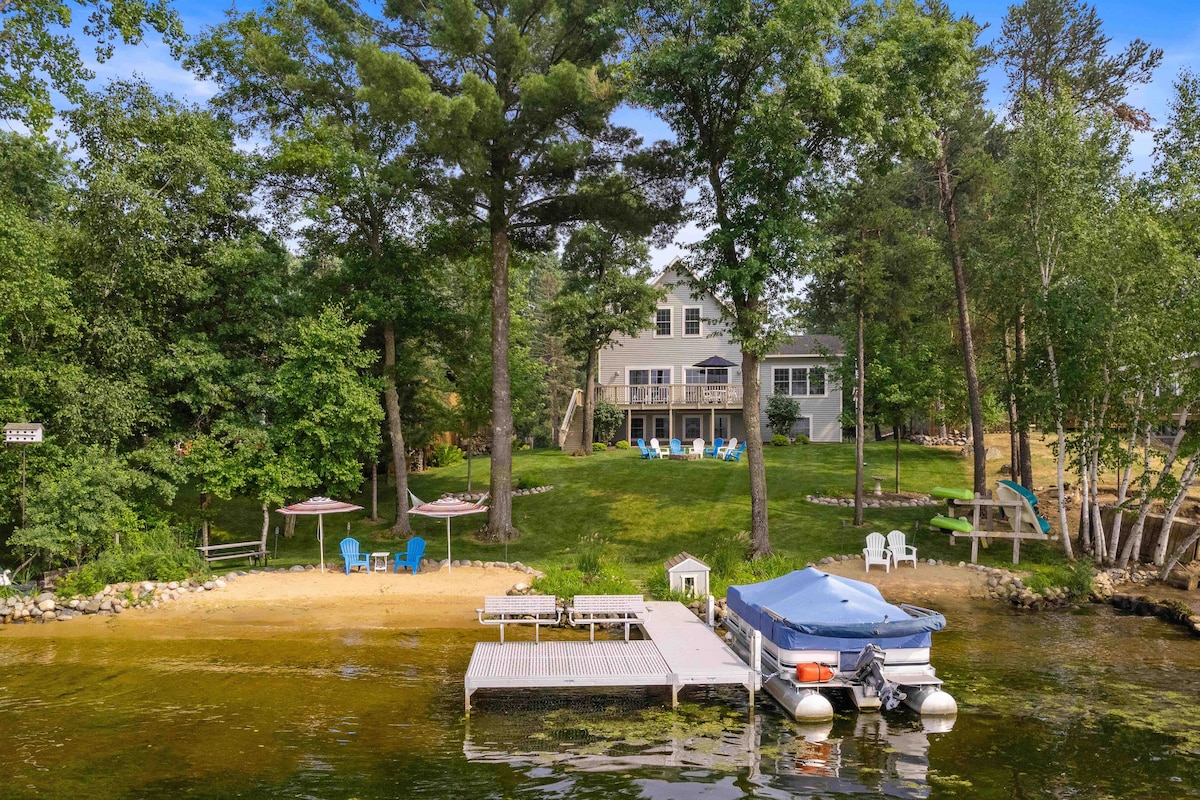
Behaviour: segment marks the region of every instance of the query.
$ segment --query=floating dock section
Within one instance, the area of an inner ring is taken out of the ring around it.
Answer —
[[[752,708],[759,683],[758,672],[740,659],[721,638],[679,602],[647,602],[645,619],[637,626],[647,638],[633,641],[607,640],[597,641],[477,642],[464,679],[465,707],[469,714],[473,694],[480,689],[671,687],[673,707],[677,702],[679,688],[694,685],[743,685],[749,693]]]

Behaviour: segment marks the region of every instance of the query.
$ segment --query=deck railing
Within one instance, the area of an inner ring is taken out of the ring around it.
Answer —
[[[596,386],[597,400],[620,406],[645,407],[660,407],[664,408],[682,406],[695,407],[738,408],[742,407],[742,388],[740,384],[652,384],[648,385],[609,384]]]

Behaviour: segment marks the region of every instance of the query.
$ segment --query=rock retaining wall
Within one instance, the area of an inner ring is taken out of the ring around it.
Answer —
[[[878,499],[870,494],[864,494],[864,506],[870,508],[924,507],[941,506],[944,502],[930,497],[926,498],[913,498],[906,500],[896,500]],[[854,503],[853,498],[827,497],[807,495],[806,500],[815,504],[830,506],[853,507]]]

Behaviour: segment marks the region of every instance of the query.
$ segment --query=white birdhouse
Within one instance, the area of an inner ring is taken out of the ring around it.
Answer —
[[[705,597],[710,593],[709,586],[710,567],[704,562],[686,552],[682,552],[665,562],[670,591],[679,592],[698,597]]]
[[[43,439],[43,426],[38,423],[9,423],[4,425],[5,442],[11,444],[20,444],[41,443]]]

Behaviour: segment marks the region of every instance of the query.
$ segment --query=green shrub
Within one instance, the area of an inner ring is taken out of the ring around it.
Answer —
[[[602,442],[594,442],[592,445],[592,452],[607,452],[607,446]]]
[[[717,535],[713,542],[713,549],[705,555],[704,559],[710,566],[712,575],[720,577],[727,577],[732,576],[742,563],[746,561],[749,544],[749,536],[747,532],[743,531],[737,534],[726,532]]]
[[[616,406],[610,403],[600,402],[595,405],[593,416],[593,424],[595,437],[602,442],[607,442],[614,439],[624,419],[624,413]]]
[[[1073,598],[1085,598],[1091,593],[1094,581],[1093,562],[1089,559],[1081,559],[1070,565],[1033,565],[1029,577],[1024,580],[1024,585],[1032,591],[1041,593],[1050,588],[1066,588]]]
[[[630,443],[626,440],[620,440],[616,442],[615,447],[620,450],[630,449]]]
[[[637,592],[631,581],[619,574],[605,570],[596,575],[589,576],[582,574],[579,570],[568,567],[559,567],[548,570],[545,577],[533,579],[532,587],[541,594],[552,595],[570,601],[576,594],[632,594]]]
[[[439,444],[434,446],[430,459],[431,466],[436,467],[448,467],[462,462],[464,458],[464,454],[462,450],[456,446],[447,444]]]
[[[579,572],[586,577],[596,577],[602,572],[602,559],[604,547],[604,540],[597,533],[580,537],[576,566]]]
[[[526,443],[521,445],[519,449],[522,451],[530,451],[532,448],[530,444]]]
[[[55,590],[57,595],[61,598],[69,598],[78,595],[92,596],[101,591],[105,584],[96,575],[92,565],[88,565],[60,577],[56,583]]]
[[[775,434],[770,442],[777,447],[789,446],[790,442],[786,435],[780,434]]]
[[[800,407],[797,401],[784,394],[774,394],[769,398],[766,408],[766,413],[769,428],[776,434],[785,436],[790,433],[792,426],[800,416]]]
[[[810,444],[810,436],[804,434],[798,435],[795,440],[795,444],[804,445]]]

